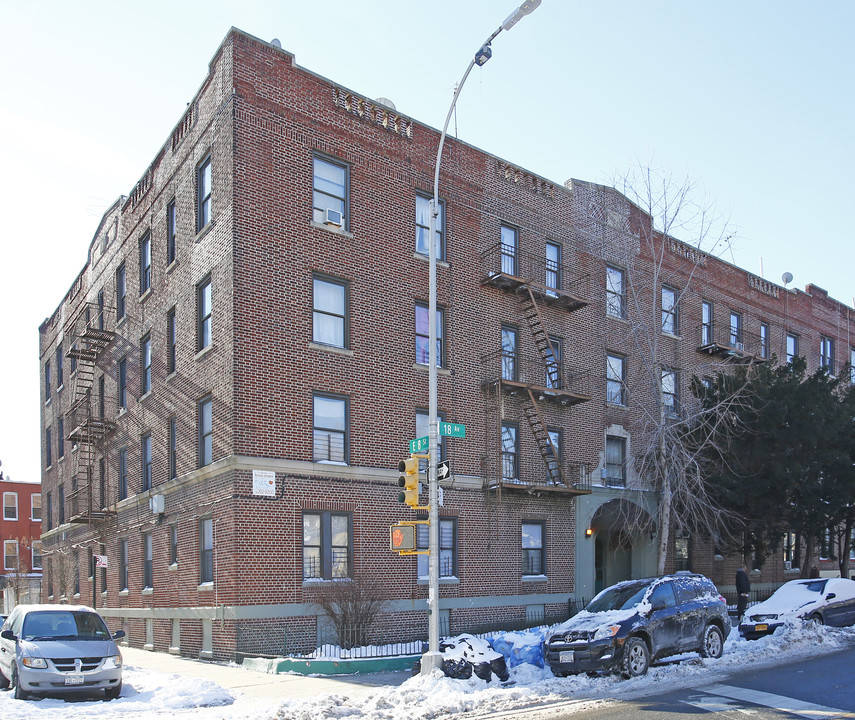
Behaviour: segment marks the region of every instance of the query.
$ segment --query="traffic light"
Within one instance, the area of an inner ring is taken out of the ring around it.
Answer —
[[[401,474],[398,479],[398,485],[404,490],[399,493],[398,498],[399,502],[404,502],[412,508],[419,507],[420,482],[419,484],[419,458],[411,457],[398,462],[398,470]]]

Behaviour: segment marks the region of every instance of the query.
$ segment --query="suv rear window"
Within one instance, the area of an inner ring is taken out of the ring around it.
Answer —
[[[710,597],[718,597],[718,592],[715,586],[709,579],[702,577],[682,577],[674,580],[679,602],[682,603],[690,602]]]

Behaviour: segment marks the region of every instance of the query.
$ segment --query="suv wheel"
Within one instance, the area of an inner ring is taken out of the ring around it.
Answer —
[[[700,656],[707,658],[712,658],[716,659],[721,657],[723,653],[723,638],[721,630],[715,625],[708,625],[705,629],[700,650]]]
[[[645,674],[649,668],[650,660],[650,656],[648,648],[644,640],[639,637],[632,637],[627,640],[624,650],[624,659],[622,673],[625,678],[637,677]]]

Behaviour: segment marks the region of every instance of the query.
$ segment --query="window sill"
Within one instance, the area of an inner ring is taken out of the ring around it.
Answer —
[[[145,643],[143,646],[143,650],[151,652],[155,651],[154,650],[154,645],[150,643]]]
[[[424,261],[429,263],[429,256],[418,252],[414,252],[413,258]],[[446,268],[450,267],[449,263],[445,260],[437,258],[436,262],[438,267]]]
[[[116,328],[117,330],[122,327],[127,323],[127,314],[123,314],[121,318],[118,318],[116,324]]]
[[[79,600],[80,598],[80,593],[78,592],[76,592],[72,597],[73,600]]]
[[[354,351],[350,349],[337,346],[313,342],[309,343],[308,347],[311,349],[328,352],[335,354],[351,357],[354,355]]]
[[[118,596],[121,597],[126,597],[130,594],[129,593],[128,589],[123,589],[118,592]]]
[[[342,228],[321,223],[311,220],[309,226],[319,229],[350,239],[353,239],[354,235],[350,232]]]
[[[146,596],[152,595],[153,593],[153,588],[151,587],[146,587],[141,590],[141,595]]]
[[[153,390],[149,390],[139,398],[138,402],[142,402],[145,401],[151,397],[152,397]]]
[[[173,563],[167,566],[167,571],[170,572],[176,572],[178,568],[178,564],[177,563]]]
[[[197,585],[197,590],[201,592],[209,592],[214,590],[214,582],[205,582]]]
[[[549,578],[545,575],[539,574],[541,575],[522,575],[521,582],[526,583],[532,583],[547,582]]]
[[[164,378],[165,382],[169,383],[173,381],[177,376],[177,370],[173,370]]]
[[[46,398],[45,405],[46,407],[52,404],[52,398],[48,398],[47,400]]]
[[[661,334],[666,337],[673,338],[671,339],[678,340],[682,340],[682,336],[679,334],[677,334],[669,332],[663,330]]]
[[[60,384],[56,389],[56,392],[59,393],[64,389],[64,384]]]
[[[198,243],[207,236],[208,233],[215,227],[216,223],[215,219],[211,219],[205,226],[197,230],[196,234],[194,237],[194,243]]]
[[[116,418],[120,418],[124,416],[128,411],[127,407],[120,407]]]
[[[169,274],[178,266],[178,262],[175,258],[165,269],[165,273]]]
[[[343,461],[322,460],[316,459],[312,461],[317,464],[332,465],[344,467],[348,467],[348,462]]]
[[[611,402],[607,400],[605,405],[609,408],[622,409],[624,410],[628,409],[628,405],[621,403],[617,403]]]
[[[208,354],[213,351],[214,347],[213,342],[197,352],[193,360],[198,361],[202,359]]]
[[[449,576],[445,577],[439,577],[439,585],[459,585],[460,581],[458,577],[454,576]],[[427,586],[429,583],[429,577],[425,576],[419,576],[416,583],[420,586]]]
[[[330,579],[324,578],[304,578],[301,584],[305,587],[309,587],[322,585],[339,582],[349,582],[353,579],[349,577],[343,577],[341,578],[334,578]]]
[[[413,369],[416,370],[425,371],[425,372],[429,371],[429,364],[413,363]],[[451,376],[451,370],[446,368],[441,367],[437,367],[437,371],[438,375]]]
[[[153,293],[153,289],[150,285],[139,297],[139,302],[142,303],[146,301]]]

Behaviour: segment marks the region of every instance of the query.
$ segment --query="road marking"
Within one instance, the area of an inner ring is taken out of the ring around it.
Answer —
[[[682,702],[707,712],[717,712],[738,711],[748,715],[757,714],[757,710],[745,708],[732,699],[706,694],[702,696],[692,696]]]
[[[813,720],[829,720],[833,718],[843,718],[855,720],[855,713],[839,709],[811,703],[785,696],[740,687],[717,684],[698,689],[713,696],[708,704],[711,708],[716,705],[722,705],[719,710],[731,710],[740,709],[727,702],[727,698],[779,710]],[[693,695],[692,702],[687,703],[695,705],[698,697]],[[715,695],[724,696],[716,699]]]

